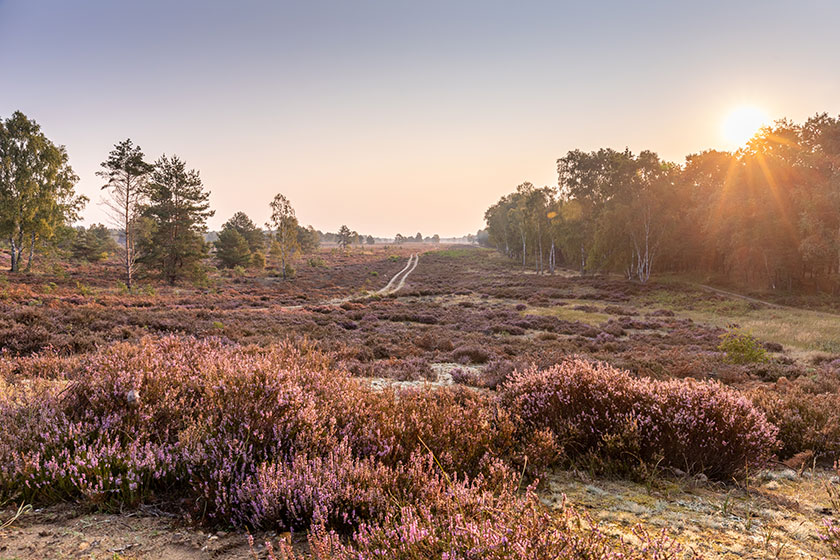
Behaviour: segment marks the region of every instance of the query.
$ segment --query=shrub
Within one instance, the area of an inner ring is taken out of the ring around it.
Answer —
[[[635,378],[606,364],[594,364],[575,358],[543,371],[531,370],[515,373],[502,390],[502,400],[514,416],[522,419],[522,431],[549,428],[568,457],[600,461],[605,468],[631,472],[634,465],[659,463],[692,472],[701,472],[713,478],[726,479],[743,471],[760,467],[768,461],[777,445],[777,430],[744,396],[718,383],[689,380],[660,381]]]
[[[87,297],[93,295],[94,291],[91,287],[87,285],[77,281],[76,285],[79,295]]]
[[[490,359],[490,353],[480,347],[475,345],[466,345],[456,348],[452,353],[453,361],[464,364],[482,364],[486,362]]]
[[[783,460],[804,451],[812,451],[818,458],[834,460],[840,458],[840,417],[836,414],[840,407],[840,394],[832,392],[807,391],[808,380],[797,380],[793,382],[782,380],[774,385],[758,387],[749,394],[753,402],[779,430],[779,438],[782,444],[780,454]]]
[[[722,335],[718,350],[725,354],[725,360],[730,363],[737,364],[760,363],[768,361],[766,348],[749,333],[733,332],[730,331]]]
[[[265,255],[259,252],[255,252],[251,254],[249,266],[254,269],[261,270],[265,268],[266,264]]]
[[[259,512],[243,501],[243,488],[272,487],[272,481],[306,462],[317,482],[330,460],[343,465],[349,478],[374,465],[367,460],[395,468],[419,452],[434,451],[447,472],[474,475],[485,469],[490,456],[508,457],[513,447],[514,423],[488,397],[454,389],[371,392],[357,381],[329,368],[329,357],[314,352],[309,344],[280,344],[265,351],[226,345],[222,340],[167,337],[159,340],[145,339],[138,345],[119,344],[83,360],[70,384],[46,381],[0,388],[0,498],[20,498],[40,503],[72,499],[114,508],[154,499],[156,495],[178,496],[194,504],[196,519],[238,524],[254,522]],[[306,525],[308,516],[299,512],[286,519],[295,526]],[[352,451],[353,461],[344,455],[328,455],[342,445]]]

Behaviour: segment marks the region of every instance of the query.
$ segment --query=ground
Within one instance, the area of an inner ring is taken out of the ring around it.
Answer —
[[[20,382],[32,375],[61,378],[61,373],[39,370],[39,354],[58,355],[67,371],[80,366],[88,353],[113,342],[169,333],[219,337],[240,343],[263,345],[283,338],[308,339],[332,355],[336,365],[370,381],[373,386],[464,383],[479,391],[491,391],[514,369],[549,366],[572,354],[606,361],[641,376],[717,379],[749,394],[760,387],[773,391],[795,379],[836,379],[840,365],[840,318],[826,305],[815,309],[770,305],[679,280],[639,284],[608,276],[581,276],[565,270],[541,276],[521,269],[491,250],[410,244],[343,251],[328,247],[297,262],[297,279],[288,282],[264,273],[211,275],[201,286],[165,287],[146,279],[136,294],[118,288],[119,268],[115,265],[68,268],[56,265],[47,273],[21,276],[0,274],[0,342],[4,349],[0,371],[8,383]],[[667,472],[654,472],[642,482],[592,476],[581,470],[549,471],[538,490],[544,502],[555,507],[565,500],[584,509],[610,533],[633,539],[632,526],[669,531],[688,549],[709,558],[810,558],[829,554],[817,535],[824,518],[839,514],[828,492],[836,486],[830,452],[820,451],[810,464],[777,465],[770,471],[736,483],[720,484]],[[0,558],[253,558],[246,535],[189,525],[175,508],[156,507],[118,513],[89,511],[70,505],[28,508],[16,519],[12,504],[6,504],[0,522]],[[719,347],[722,334],[734,330],[751,332],[768,350],[768,361],[735,365]],[[256,534],[257,542],[280,537]]]

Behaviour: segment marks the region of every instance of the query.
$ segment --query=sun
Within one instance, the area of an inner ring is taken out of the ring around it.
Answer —
[[[733,147],[740,147],[746,144],[761,127],[771,123],[769,117],[762,109],[755,106],[748,105],[739,107],[730,112],[722,123],[722,133],[725,140]]]

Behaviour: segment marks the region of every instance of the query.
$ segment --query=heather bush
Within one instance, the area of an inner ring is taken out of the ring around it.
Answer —
[[[475,345],[465,345],[454,349],[452,352],[452,357],[453,361],[464,364],[482,364],[486,362],[490,359],[490,354],[484,349]]]
[[[383,517],[398,487],[396,472],[373,458],[358,459],[345,443],[324,455],[297,454],[290,462],[282,461],[261,464],[255,474],[243,481],[236,491],[236,501],[239,505],[233,517],[237,524],[266,529],[296,530],[308,528],[311,523],[346,531],[365,521],[376,520]]]
[[[304,527],[314,518],[336,524],[351,524],[363,518],[361,506],[354,508],[360,516],[343,518],[345,499],[364,497],[364,492],[335,496],[336,484],[358,488],[383,468],[398,469],[418,453],[435,452],[438,464],[449,473],[473,476],[486,470],[496,457],[514,457],[514,423],[489,397],[460,389],[372,391],[356,380],[330,368],[328,357],[313,351],[306,341],[263,349],[233,346],[221,340],[168,337],[159,340],[147,339],[136,345],[118,344],[83,361],[68,380],[36,379],[22,385],[0,385],[0,499],[19,497],[39,503],[78,499],[107,508],[134,505],[163,495],[184,499],[198,518],[214,522],[262,525],[266,519]],[[264,491],[287,500],[270,512],[256,498]],[[307,507],[291,498],[311,487],[321,488]],[[371,488],[370,508],[376,509],[378,490]],[[329,476],[344,476],[338,484]]]
[[[749,392],[753,402],[779,430],[779,437],[781,444],[780,457],[786,459],[804,451],[812,451],[819,459],[833,461],[840,458],[840,418],[837,413],[840,408],[840,393],[831,387],[821,387],[819,381],[801,378],[792,382],[783,379],[773,385],[759,387]]]
[[[546,428],[550,429],[564,453],[571,459],[597,460],[605,469],[629,472],[640,463],[670,466],[720,479],[726,479],[747,469],[755,469],[765,464],[775,450],[777,429],[742,395],[716,382],[639,379],[605,364],[595,364],[574,358],[541,372],[533,369],[515,373],[503,388],[501,398],[513,415],[521,419],[523,431]]]

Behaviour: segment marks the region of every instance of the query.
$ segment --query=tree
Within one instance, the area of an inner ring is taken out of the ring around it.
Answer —
[[[302,253],[308,254],[316,250],[320,245],[320,237],[315,229],[311,226],[305,227],[298,225],[297,232],[297,237],[298,245]]]
[[[227,268],[233,268],[237,266],[248,267],[252,261],[252,253],[247,239],[238,231],[233,227],[224,227],[220,232],[217,239],[213,242],[216,250],[215,256],[221,266]]]
[[[366,244],[369,245],[373,245],[375,244],[375,240],[373,236],[371,235],[367,235],[366,240]]]
[[[419,242],[423,242],[423,237],[421,233],[419,232],[415,235],[414,240],[414,241]]]
[[[204,190],[198,171],[187,170],[185,162],[176,156],[170,158],[164,155],[155,164],[154,170],[145,189],[148,202],[142,213],[151,221],[152,229],[149,235],[142,240],[140,262],[157,272],[172,286],[186,274],[195,273],[207,251],[203,236],[206,229],[206,220],[215,213],[209,209],[209,193]]]
[[[31,267],[36,246],[40,243],[49,242],[60,227],[76,219],[87,198],[75,194],[74,188],[78,178],[70,167],[67,152],[63,146],[57,146],[47,139],[36,122],[17,111],[9,118],[0,122],[0,233],[9,241],[11,252],[11,272],[20,271],[24,250],[28,247],[27,270]]]
[[[394,242],[396,244],[402,244],[405,240],[406,239],[402,234],[398,233],[395,235]]]
[[[236,212],[221,228],[230,228],[236,231],[245,238],[252,253],[263,253],[265,250],[265,235],[244,212]]]
[[[84,260],[90,262],[98,262],[107,258],[118,249],[118,245],[114,239],[110,231],[103,224],[95,224],[90,226],[86,229],[82,227],[77,228],[71,246],[71,253],[73,258],[79,260]]]
[[[434,234],[431,239],[432,243],[437,244],[441,243],[440,242],[440,237],[438,234]]]
[[[353,239],[353,233],[348,226],[342,225],[339,229],[337,233],[337,243],[342,249],[346,249],[347,246],[352,243]]]
[[[118,143],[110,153],[107,160],[101,163],[102,170],[96,174],[108,181],[101,189],[108,190],[108,197],[104,202],[108,209],[112,220],[123,234],[123,262],[126,286],[131,289],[137,257],[137,249],[138,221],[144,200],[147,184],[154,167],[145,161],[145,157],[140,147],[133,144],[130,138]]]
[[[294,210],[286,197],[278,193],[274,198],[270,205],[272,211],[270,221],[266,224],[272,243],[272,253],[279,260],[283,279],[287,280],[287,273],[290,268],[289,262],[298,248],[297,235],[298,224]]]

